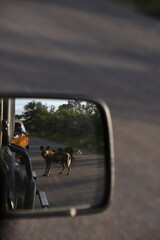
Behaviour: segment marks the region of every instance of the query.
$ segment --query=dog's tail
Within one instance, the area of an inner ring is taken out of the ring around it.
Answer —
[[[83,154],[81,150],[79,149],[75,149],[75,152],[78,154]]]

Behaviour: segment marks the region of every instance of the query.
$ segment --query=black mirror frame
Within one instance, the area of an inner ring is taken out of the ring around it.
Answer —
[[[110,112],[108,107],[105,102],[100,99],[96,99],[95,97],[89,97],[81,95],[67,94],[42,93],[13,93],[6,92],[0,94],[0,98],[36,98],[59,99],[65,99],[89,101],[97,105],[101,113],[103,118],[104,130],[104,136],[106,149],[105,154],[105,181],[104,198],[100,205],[92,208],[88,208],[88,206],[81,206],[68,209],[64,208],[53,208],[49,211],[41,210],[35,211],[31,210],[27,210],[14,212],[10,211],[0,216],[3,218],[25,218],[36,217],[71,216],[75,216],[79,215],[99,213],[105,210],[110,204],[113,197],[114,186],[115,178],[115,169],[114,146],[113,135],[112,122]]]

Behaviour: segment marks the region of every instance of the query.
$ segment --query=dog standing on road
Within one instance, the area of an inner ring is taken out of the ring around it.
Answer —
[[[64,148],[57,148],[59,149],[56,151],[60,152],[65,152],[70,154],[71,158],[71,162],[72,164],[74,160],[75,162],[75,158],[73,156],[74,153],[78,154],[82,154],[82,153],[79,149],[71,147],[68,147]]]
[[[58,174],[62,174],[65,168],[65,165],[68,169],[68,171],[67,175],[69,175],[71,170],[71,166],[70,168],[71,162],[71,157],[69,153],[65,152],[50,150],[49,146],[45,148],[46,147],[42,146],[40,148],[41,152],[41,156],[45,159],[46,165],[46,169],[44,174],[42,175],[44,176],[48,176],[50,172],[51,163],[53,162],[58,163],[59,161],[62,165],[62,169],[63,168],[61,172]]]

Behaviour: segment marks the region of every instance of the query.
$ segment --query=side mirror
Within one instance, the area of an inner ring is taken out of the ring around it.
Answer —
[[[0,153],[0,169],[2,186],[0,208],[1,216],[6,217],[27,217],[50,216],[75,216],[80,214],[84,214],[100,212],[108,207],[112,197],[114,181],[114,156],[113,135],[111,118],[109,110],[105,103],[94,99],[89,99],[86,97],[45,96],[39,95],[33,97],[28,95],[18,96],[8,95],[6,96],[1,96],[1,123],[6,120],[8,128],[3,129],[2,124],[0,126],[1,146]],[[10,125],[15,126],[10,129]]]

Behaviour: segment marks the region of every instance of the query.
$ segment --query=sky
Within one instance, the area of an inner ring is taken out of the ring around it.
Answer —
[[[47,99],[31,98],[17,98],[16,101],[15,114],[17,115],[22,114],[22,113],[24,110],[24,106],[28,103],[32,101],[34,101],[39,102],[39,101],[43,104],[48,106],[50,109],[51,105],[54,105],[57,110],[58,106],[62,105],[63,104],[67,104],[68,102],[68,100],[54,99]]]

